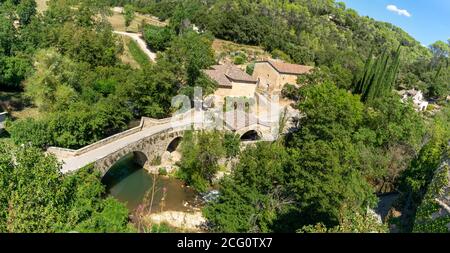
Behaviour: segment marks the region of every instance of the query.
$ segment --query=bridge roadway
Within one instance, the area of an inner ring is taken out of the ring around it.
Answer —
[[[122,153],[130,151],[137,151],[135,146],[145,146],[141,142],[151,142],[149,138],[154,137],[156,141],[161,143],[152,144],[151,150],[144,152],[149,159],[156,154],[161,154],[166,151],[166,146],[171,140],[156,139],[164,133],[172,133],[192,129],[192,126],[195,126],[195,130],[207,129],[214,121],[205,119],[206,116],[204,111],[198,111],[192,110],[187,113],[182,115],[177,118],[171,118],[163,120],[157,120],[146,118],[151,124],[146,124],[144,118],[141,121],[141,125],[133,129],[128,130],[85,147],[78,150],[73,150],[54,147],[50,147],[47,152],[55,155],[62,164],[61,172],[65,174],[75,171],[95,162],[108,160],[109,156],[118,156]],[[264,131],[268,132],[269,127],[268,123],[254,122],[250,125],[243,126],[239,129],[233,129],[242,135],[247,131],[259,129],[261,127],[265,129]],[[100,170],[104,170],[109,164],[96,165]],[[262,139],[270,139],[269,134],[262,134]]]
[[[138,142],[140,140],[150,136],[156,135],[160,132],[175,129],[189,129],[194,123],[200,124],[203,119],[203,113],[196,113],[194,119],[190,118],[183,118],[183,120],[177,121],[169,121],[165,123],[148,127],[144,127],[142,126],[140,131],[126,135],[120,138],[107,143],[91,150],[77,154],[77,150],[62,149],[56,148],[49,148],[48,152],[55,154],[59,161],[63,162],[61,172],[65,174],[79,169],[97,161],[113,153],[126,147],[131,144]],[[103,140],[98,142],[99,143],[105,140]],[[57,152],[58,150],[63,152]]]

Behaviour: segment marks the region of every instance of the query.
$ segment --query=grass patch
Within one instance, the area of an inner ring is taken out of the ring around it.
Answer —
[[[175,233],[179,231],[175,228],[170,226],[170,225],[166,223],[162,223],[160,224],[153,224],[151,228],[151,233]]]
[[[38,108],[32,106],[31,101],[25,97],[23,92],[10,92],[0,91],[0,112],[5,111],[9,112],[11,117],[14,119],[19,119],[31,117],[32,118],[38,118],[40,115]]]
[[[167,176],[168,174],[167,169],[163,167],[160,167],[158,171],[159,175],[163,176]]]
[[[124,47],[124,49],[121,55],[120,56],[121,61],[125,64],[130,65],[131,67],[135,69],[139,69],[141,67],[134,59],[128,47],[129,42],[132,39],[126,36],[120,36],[122,40]]]
[[[37,3],[36,10],[40,13],[42,13],[47,10],[48,6],[47,5],[47,0],[36,0],[36,5]]]
[[[142,67],[148,66],[150,62],[150,60],[148,56],[142,51],[138,45],[134,40],[130,40],[130,41],[128,44],[128,48],[132,56],[137,63]]]
[[[150,163],[151,166],[157,166],[161,165],[161,156],[156,156]]]
[[[159,26],[165,26],[169,23],[160,21],[155,17],[154,17],[135,12],[135,17],[128,28],[125,25],[125,20],[123,14],[119,13],[113,13],[113,15],[108,17],[107,18],[114,30],[119,31],[139,32],[142,24],[149,24]]]
[[[256,61],[265,59],[270,58],[271,55],[267,52],[261,47],[257,46],[252,46],[240,44],[225,40],[215,39],[212,46],[215,52],[217,57],[231,59],[229,60],[235,61],[237,56],[244,57],[244,55],[246,59],[238,59],[238,63],[242,64],[247,61]]]

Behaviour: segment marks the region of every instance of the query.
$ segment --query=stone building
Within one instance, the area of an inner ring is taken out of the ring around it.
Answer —
[[[285,84],[297,84],[297,79],[300,74],[306,74],[310,72],[314,67],[295,64],[286,63],[280,60],[268,60],[264,61],[256,62],[253,74],[253,76],[258,82],[258,88],[268,92],[275,91],[280,91]]]
[[[413,90],[403,90],[398,92],[398,93],[402,98],[403,103],[409,99],[412,99],[413,104],[416,110],[419,111],[425,111],[427,108],[429,104],[424,98],[423,93],[419,90],[411,89]]]
[[[253,97],[256,90],[257,84],[257,79],[249,75],[234,65],[232,64],[225,64],[221,65],[215,65],[210,68],[212,69],[204,70],[202,71],[211,79],[218,83],[218,88],[214,94],[215,96],[220,98],[231,97]]]

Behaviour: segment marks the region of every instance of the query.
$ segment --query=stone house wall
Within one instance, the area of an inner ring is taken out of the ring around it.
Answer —
[[[228,97],[254,97],[254,94],[256,90],[256,84],[252,83],[232,82],[232,87],[230,88],[218,88],[214,94],[214,95],[219,96],[223,98]]]
[[[254,69],[253,76],[254,77],[259,80],[259,88],[268,91],[281,90],[286,83],[293,84],[297,84],[297,75],[287,74],[280,73],[276,70],[267,62],[257,62]]]

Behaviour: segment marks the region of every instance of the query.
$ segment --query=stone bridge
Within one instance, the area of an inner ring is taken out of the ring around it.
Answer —
[[[142,118],[139,126],[102,140],[77,150],[66,149],[54,147],[50,147],[47,152],[55,155],[62,164],[62,173],[67,173],[76,171],[90,164],[94,164],[95,168],[104,176],[113,165],[127,154],[134,153],[135,160],[144,167],[149,165],[158,157],[162,157],[163,153],[170,150],[172,145],[177,144],[186,130],[200,130],[215,129],[214,124],[218,123],[210,118],[211,115],[202,110],[191,110],[187,112],[170,118],[160,120],[148,118]],[[257,133],[259,140],[268,141],[274,141],[277,137],[276,131],[278,124],[278,120],[275,122],[270,122],[262,117],[249,119],[247,114],[247,119],[242,125],[229,123],[232,117],[228,116],[228,120],[224,120],[225,124],[221,130],[234,132],[242,137],[250,132]]]

